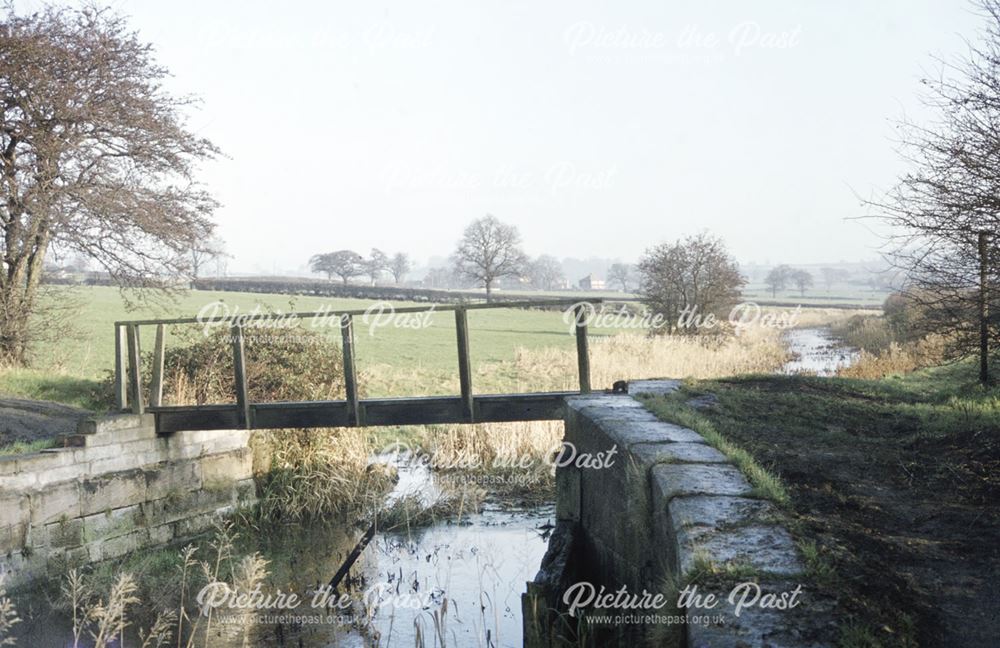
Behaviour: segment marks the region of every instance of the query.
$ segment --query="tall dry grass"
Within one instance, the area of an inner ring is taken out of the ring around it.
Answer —
[[[753,327],[731,336],[650,336],[626,334],[594,339],[590,345],[591,382],[595,389],[610,389],[614,381],[650,378],[713,378],[741,374],[773,371],[789,359],[778,329]],[[517,391],[570,390],[578,388],[576,350],[549,348],[517,351],[513,366]]]
[[[4,586],[5,574],[0,573],[0,646],[11,646],[16,644],[15,640],[11,635],[13,626],[20,622],[20,618],[13,603],[7,595]]]
[[[875,380],[894,375],[909,373],[918,369],[939,364],[945,360],[947,343],[943,336],[929,336],[914,343],[903,343],[892,342],[881,352],[871,352],[865,349],[861,350],[856,360],[851,365],[838,369],[837,376],[853,378]]]

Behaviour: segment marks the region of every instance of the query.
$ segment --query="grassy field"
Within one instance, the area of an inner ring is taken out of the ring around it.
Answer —
[[[991,645],[1000,632],[995,610],[1000,562],[995,540],[1000,534],[1000,516],[993,505],[1000,494],[1000,391],[975,384],[975,368],[967,363],[926,369],[901,377],[872,380],[794,376],[749,376],[688,383],[680,404],[692,395],[713,394],[716,404],[696,411],[688,407],[686,425],[699,418],[718,432],[726,443],[750,454],[754,465],[765,466],[778,481],[778,492],[786,492],[792,527],[814,581],[840,596],[842,647],[900,646]],[[664,402],[657,410],[676,415],[677,403]]]
[[[71,334],[35,347],[30,368],[0,370],[0,394],[57,401],[99,410],[94,394],[97,386],[113,367],[114,352],[113,323],[123,320],[194,316],[208,304],[219,302],[244,314],[258,307],[284,312],[329,309],[366,309],[371,301],[249,293],[194,291],[184,293],[171,302],[128,310],[118,290],[104,287],[60,288],[51,299],[71,305]],[[480,393],[574,388],[576,379],[575,342],[562,311],[500,309],[470,311],[469,320],[475,391]],[[404,320],[373,327],[375,320],[356,319],[357,364],[368,396],[394,396],[457,393],[457,356],[453,316],[449,311],[429,314],[426,327],[414,328]],[[623,330],[591,327],[595,387],[609,387],[612,380],[654,376],[684,376],[705,377],[768,370],[784,359],[774,330],[750,339],[708,344],[682,339],[647,342],[635,339],[644,333],[633,330],[621,341]],[[803,312],[802,325],[817,325],[848,313],[811,308]],[[177,344],[179,332],[198,333],[198,325],[168,326],[167,345]],[[154,327],[142,328],[142,349],[152,349]],[[339,342],[340,331],[335,326],[318,329]]]
[[[59,340],[39,345],[33,350],[31,368],[0,372],[0,393],[67,402],[89,406],[89,393],[100,379],[114,366],[114,322],[123,320],[195,316],[204,305],[219,301],[244,313],[259,306],[277,311],[335,309],[367,309],[372,301],[229,292],[189,291],[170,302],[128,310],[117,289],[103,287],[81,287],[59,290],[53,298],[72,305],[71,333]],[[445,377],[455,372],[457,365],[454,317],[449,311],[429,314],[426,328],[408,328],[405,322],[393,322],[373,328],[374,316],[367,325],[360,317],[356,322],[357,362],[362,375],[412,374]],[[472,359],[475,367],[513,361],[517,350],[549,348],[573,349],[575,343],[561,312],[501,309],[486,311],[472,311],[469,315]],[[154,327],[143,327],[141,344],[147,350],[152,348]],[[196,325],[168,327],[167,345],[182,328],[192,331],[199,330]],[[395,395],[421,394],[421,384],[409,390],[394,380],[393,389],[404,389]],[[339,327],[318,329],[339,340]],[[610,335],[615,331],[595,329],[591,331],[592,336]],[[414,304],[396,302],[395,306],[409,306]]]
[[[854,305],[865,307],[880,307],[889,294],[887,291],[853,286],[835,286],[827,289],[821,285],[806,290],[804,294],[794,289],[790,289],[779,291],[773,296],[768,288],[763,284],[754,283],[746,286],[743,292],[743,299],[757,301],[763,304],[771,302],[789,303],[820,306],[827,305],[831,306]]]
[[[278,312],[332,310],[365,310],[373,301],[251,293],[189,291],[171,301],[128,309],[118,290],[104,287],[58,288],[48,299],[66,306],[71,331],[57,339],[44,342],[33,349],[31,368],[0,370],[0,395],[58,401],[97,410],[106,406],[97,390],[101,381],[106,379],[114,364],[114,322],[123,320],[192,317],[207,305],[221,302],[233,312],[248,313],[257,308]],[[575,341],[564,313],[557,311],[501,309],[470,311],[469,320],[475,392],[480,393],[573,389],[576,385]],[[593,385],[607,389],[614,380],[660,376],[704,378],[774,370],[786,359],[776,330],[755,330],[752,335],[712,341],[677,338],[646,339],[643,330],[590,327]],[[355,318],[358,374],[367,397],[458,394],[457,356],[453,313],[441,311],[426,315],[426,321]],[[806,307],[799,316],[798,326],[819,326],[850,316],[855,311]],[[198,335],[199,325],[176,325],[167,327],[167,346],[180,343],[184,335]],[[152,348],[154,327],[142,327],[141,347],[147,351]],[[316,329],[339,343],[340,329],[332,325]],[[395,307],[414,305],[400,301]]]

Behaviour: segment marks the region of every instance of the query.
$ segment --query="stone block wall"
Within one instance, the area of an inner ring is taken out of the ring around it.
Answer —
[[[722,453],[712,447],[695,431],[661,421],[630,394],[663,394],[677,388],[677,381],[638,381],[629,384],[629,395],[598,394],[567,398],[565,436],[580,454],[593,455],[615,449],[615,465],[606,468],[562,467],[557,470],[557,520],[576,529],[573,549],[578,580],[590,579],[612,592],[625,585],[630,593],[663,592],[668,581],[682,579],[701,561],[719,566],[736,565],[752,570],[752,575],[738,580],[755,580],[764,593],[792,591],[799,584],[806,584],[795,610],[744,608],[738,616],[726,599],[732,585],[700,588],[700,594],[714,593],[721,600],[714,609],[681,609],[686,618],[680,633],[680,644],[694,647],[801,646],[833,646],[837,635],[832,616],[832,599],[810,587],[795,543],[783,524],[783,515],[772,503],[758,498],[742,473]],[[618,628],[618,641],[631,643],[659,635],[650,628]]]
[[[62,438],[63,447],[22,455],[0,457],[0,571],[6,573],[6,587],[11,590],[29,586],[36,579],[57,575],[66,568],[123,557],[136,550],[182,542],[208,529],[219,516],[256,501],[248,431],[211,431],[181,432],[166,436],[157,436],[152,415],[120,415],[83,420],[76,434]]]

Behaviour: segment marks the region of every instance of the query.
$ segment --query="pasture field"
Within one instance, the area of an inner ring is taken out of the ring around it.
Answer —
[[[187,291],[170,301],[127,309],[119,290],[107,287],[56,288],[47,299],[67,306],[69,333],[56,340],[41,341],[33,350],[31,368],[0,370],[0,395],[52,400],[99,410],[94,391],[114,366],[114,322],[123,320],[192,317],[208,305],[220,303],[235,313],[247,314],[258,308],[275,312],[368,309],[373,301],[254,293]],[[570,322],[563,312],[552,310],[499,309],[469,311],[470,339],[476,393],[574,388],[576,379],[575,344]],[[454,316],[449,311],[391,317],[387,308],[356,319],[357,365],[367,396],[396,396],[458,393]],[[595,388],[611,386],[602,381],[621,378],[661,376],[712,376],[771,370],[782,357],[776,331],[707,348],[703,343],[679,338],[642,342],[643,330],[590,327]],[[851,311],[809,308],[803,310],[799,326],[814,326],[849,315]],[[202,328],[192,324],[167,327],[167,345],[183,343],[183,335],[198,335]],[[153,346],[154,327],[141,328],[141,347],[148,352]],[[339,341],[341,331],[335,326],[320,326],[315,329]],[[292,330],[262,330],[247,335],[293,334]],[[397,301],[395,307],[415,305]],[[299,325],[311,326],[310,319]]]
[[[772,302],[822,306],[822,305],[839,306],[880,307],[888,295],[888,291],[857,286],[835,285],[828,290],[821,283],[807,290],[802,294],[796,289],[779,290],[773,297],[767,286],[762,283],[750,283],[743,289],[743,299],[760,302],[762,305]]]

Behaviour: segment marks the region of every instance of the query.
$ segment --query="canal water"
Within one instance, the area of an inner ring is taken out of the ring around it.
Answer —
[[[783,337],[793,357],[781,368],[780,373],[786,374],[807,373],[823,376],[835,375],[838,369],[848,366],[857,359],[858,351],[845,346],[834,338],[829,328],[814,328],[790,329],[784,332]]]

